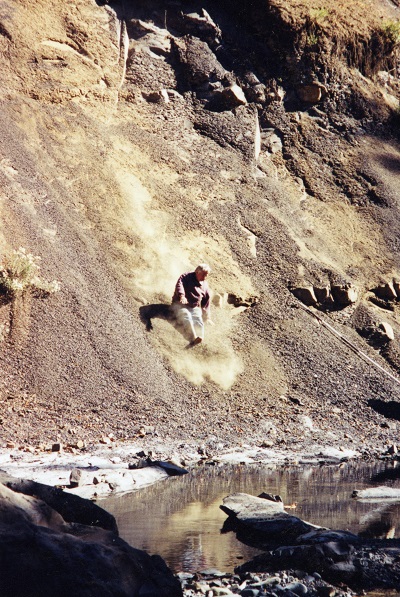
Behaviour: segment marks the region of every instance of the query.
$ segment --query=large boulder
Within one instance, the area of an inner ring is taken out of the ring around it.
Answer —
[[[151,556],[130,546],[113,531],[72,521],[72,502],[77,508],[77,519],[81,518],[81,512],[86,510],[81,504],[87,501],[75,496],[67,496],[69,514],[71,522],[66,522],[61,514],[41,499],[18,492],[0,483],[0,596],[5,597],[42,597],[46,595],[85,597],[138,597],[142,596],[153,597],[177,597],[183,595],[180,584],[160,556]],[[36,483],[36,489],[44,495],[43,485]],[[58,503],[62,504],[62,495],[57,494]],[[92,504],[99,512],[100,508]],[[31,490],[33,486],[25,485]],[[76,498],[71,502],[70,497]]]

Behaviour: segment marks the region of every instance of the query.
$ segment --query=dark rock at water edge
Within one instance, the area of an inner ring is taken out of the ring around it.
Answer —
[[[0,486],[0,594],[4,597],[42,597],[46,595],[89,597],[161,597],[178,597],[182,595],[181,586],[160,556],[151,556],[128,545],[110,527],[116,527],[113,517],[94,504],[76,496],[65,495],[62,491],[36,483],[19,481],[3,474]],[[105,528],[96,520],[98,526],[89,526],[77,521],[83,517],[90,517],[96,514],[104,513]],[[59,512],[61,510],[68,512],[70,522],[66,522]],[[53,504],[57,501],[58,511],[46,502],[46,495]],[[41,493],[41,499],[28,493]]]
[[[84,525],[97,526],[118,534],[118,528],[114,517],[91,501],[83,499],[78,496],[66,493],[59,488],[53,487],[30,480],[17,479],[0,470],[0,483],[8,487],[13,491],[29,496],[33,496],[43,501],[49,506],[58,512],[66,522],[72,522]]]

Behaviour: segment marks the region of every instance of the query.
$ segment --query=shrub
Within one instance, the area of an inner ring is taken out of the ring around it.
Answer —
[[[319,36],[315,33],[308,33],[306,37],[306,45],[310,47],[313,46],[318,45],[319,40]]]
[[[12,297],[29,289],[45,295],[51,294],[57,292],[60,288],[59,283],[55,280],[51,282],[43,280],[39,277],[40,266],[39,265],[40,257],[27,252],[25,248],[20,248],[5,256],[0,264],[0,290],[7,296]]]
[[[386,21],[382,26],[382,30],[385,36],[391,43],[396,44],[400,42],[400,21]]]

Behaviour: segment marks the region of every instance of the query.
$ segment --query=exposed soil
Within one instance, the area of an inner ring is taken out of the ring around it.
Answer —
[[[137,438],[144,424],[166,442],[263,443],[304,449],[314,442],[364,450],[396,443],[398,435],[400,384],[384,370],[397,377],[400,366],[398,296],[383,298],[371,291],[400,277],[398,176],[399,170],[399,8],[396,2],[335,2],[335,8],[322,9],[315,1],[226,2],[118,2],[23,0],[4,0],[0,10],[0,49],[2,60],[0,95],[0,247],[4,254],[21,246],[41,257],[41,277],[61,282],[60,292],[41,299],[28,292],[0,304],[2,440],[33,445],[82,439],[93,443],[110,433],[121,439]],[[188,351],[182,334],[166,319],[154,317],[150,332],[140,317],[140,306],[169,302],[178,275],[204,261],[211,264],[210,286],[222,301],[213,307],[214,327],[207,328],[205,344]],[[357,301],[348,305],[316,305],[321,317],[382,368],[376,368],[314,319],[290,290],[296,287],[322,288],[336,283],[357,288]],[[395,340],[375,336],[383,321],[392,327]],[[235,84],[244,92],[246,104],[228,90]],[[237,297],[224,303],[224,292]]]

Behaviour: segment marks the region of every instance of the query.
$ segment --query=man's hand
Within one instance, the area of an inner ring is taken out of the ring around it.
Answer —
[[[181,296],[179,299],[179,303],[184,305],[189,303],[188,302],[188,301],[186,297],[185,296]]]
[[[210,319],[207,319],[207,324],[213,326],[216,324]]]

